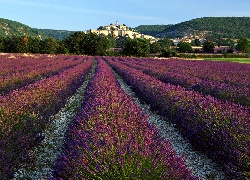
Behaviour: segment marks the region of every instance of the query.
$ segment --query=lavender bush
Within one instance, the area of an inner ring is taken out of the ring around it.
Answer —
[[[112,67],[121,75],[140,97],[150,104],[152,108],[157,110],[168,117],[173,122],[178,125],[186,136],[196,148],[204,151],[224,164],[227,169],[228,175],[241,178],[249,177],[250,151],[250,128],[249,124],[250,120],[250,108],[228,102],[223,102],[210,96],[204,96],[197,92],[187,90],[179,86],[164,83],[151,76],[147,75],[140,71],[124,65],[115,58],[107,58],[107,60]]]
[[[207,62],[201,61],[173,60],[160,61],[158,60],[147,58],[143,59],[133,58],[120,58],[116,60],[118,60],[125,65],[140,70],[145,73],[155,77],[160,80],[166,83],[170,83],[174,85],[179,85],[188,89],[198,91],[206,95],[211,95],[217,98],[219,98],[225,101],[229,101],[241,104],[242,105],[250,106],[250,75],[250,65],[247,64],[243,65],[238,63],[222,62]]]
[[[66,70],[54,76],[41,80],[17,90],[12,91],[4,96],[0,96],[0,179],[10,179],[13,175],[14,172],[20,165],[29,163],[29,150],[43,139],[43,137],[41,133],[49,122],[49,116],[54,114],[64,105],[66,98],[73,94],[76,88],[80,86],[93,63],[93,57],[86,57],[87,61]]]
[[[147,117],[142,111],[126,93],[120,88],[119,84],[111,70],[105,62],[98,57],[98,64],[95,75],[91,80],[87,88],[85,98],[80,111],[70,127],[67,134],[63,152],[59,158],[53,174],[53,179],[199,179],[192,176],[191,172],[187,168],[182,157],[177,157],[175,151],[172,149],[168,140],[161,138],[156,128],[148,123]]]

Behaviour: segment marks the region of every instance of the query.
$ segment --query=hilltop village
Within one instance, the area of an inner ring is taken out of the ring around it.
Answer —
[[[133,29],[129,27],[124,24],[120,26],[117,20],[115,24],[111,24],[106,26],[101,26],[96,30],[91,30],[93,29],[87,30],[86,30],[83,32],[87,34],[90,33],[95,33],[99,35],[103,34],[107,36],[110,35],[114,37],[122,36],[126,36],[133,39],[136,38],[142,38],[150,40],[152,42],[154,42],[158,40],[158,38],[148,35],[147,35],[140,33]]]
[[[129,27],[124,24],[120,26],[117,20],[116,23],[105,26],[100,26],[97,30],[93,30],[93,29],[83,31],[85,34],[94,33],[98,35],[100,35],[102,34],[106,36],[118,37],[121,36],[123,37],[126,36],[132,39],[138,38],[150,40],[150,42],[151,44],[158,41],[159,40],[163,38],[158,38],[150,35],[146,35],[141,33],[136,30]],[[200,39],[199,40],[202,45],[206,39],[205,38],[201,38],[198,36],[193,37],[187,36],[182,37],[184,38],[176,38],[170,39],[173,41],[173,45],[176,46],[177,46],[179,42],[185,42],[190,43],[196,39]],[[196,49],[202,49],[202,47],[193,47]]]
[[[100,35],[102,34],[106,36],[119,37],[128,37],[132,39],[138,38],[150,40],[150,42],[151,44],[165,38],[158,38],[150,35],[146,35],[141,33],[136,30],[129,27],[124,24],[120,26],[117,20],[116,23],[105,26],[101,26],[96,30],[91,30],[93,29],[83,31],[85,34],[94,33],[98,35]],[[194,36],[188,35],[190,36],[185,36],[181,38],[174,38],[169,40],[172,40],[173,44],[172,48],[176,48],[179,43],[181,42],[190,43],[196,39],[198,39],[201,45],[202,44],[207,40],[204,37],[204,35],[200,37],[201,36]],[[219,49],[216,45],[215,52],[222,50],[226,50],[230,47],[226,46],[223,46],[220,48]],[[202,51],[202,46],[192,46],[192,49],[197,51]],[[112,48],[110,49],[115,49],[119,51],[122,49],[120,48]]]

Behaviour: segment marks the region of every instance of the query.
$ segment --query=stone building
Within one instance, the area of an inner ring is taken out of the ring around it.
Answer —
[[[132,29],[123,24],[124,25],[119,25],[118,21],[117,20],[115,24],[111,24],[107,26],[101,26],[103,27],[97,30],[89,30],[83,31],[87,34],[88,33],[95,33],[99,35],[103,34],[107,36],[110,35],[114,37],[123,36],[127,36],[133,39],[134,38],[141,38],[150,39],[152,41],[156,41],[158,40],[154,37],[149,35],[145,35],[135,31],[135,30]]]

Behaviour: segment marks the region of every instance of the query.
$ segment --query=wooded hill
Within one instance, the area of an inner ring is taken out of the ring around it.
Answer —
[[[204,17],[202,18],[198,18],[176,24],[162,25],[141,25],[134,28],[139,32],[145,34],[151,35],[156,37],[175,38],[181,38],[185,36],[192,37],[197,36],[200,38],[207,38],[218,39],[222,38],[239,39],[243,37],[250,38],[250,17]],[[44,29],[40,29],[32,28],[28,26],[18,22],[6,19],[0,18],[0,37],[5,37],[14,35],[18,36],[22,36],[26,35],[30,37],[39,36],[43,39],[47,37],[52,37],[59,40],[66,38],[75,31],[60,30]]]
[[[223,38],[239,39],[245,37],[250,38],[250,17],[204,17],[202,18],[198,18],[172,25],[141,25],[135,28],[138,31],[144,34],[148,34],[157,37],[176,38],[180,38],[186,36],[192,37],[194,36],[205,37],[209,36],[211,38],[216,38],[214,39]]]
[[[16,36],[23,36],[36,37],[40,37],[43,39],[47,38],[48,37],[52,37],[59,40],[66,38],[71,34],[75,32],[75,31],[60,30],[44,29],[40,29],[32,28],[19,22],[14,21],[6,19],[0,18],[0,37],[6,37],[15,35]]]

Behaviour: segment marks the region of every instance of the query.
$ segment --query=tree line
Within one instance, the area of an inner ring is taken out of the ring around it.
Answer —
[[[151,44],[149,40],[137,38],[138,39],[132,39],[127,36],[113,37],[109,35],[107,36],[103,35],[98,35],[94,33],[85,34],[84,32],[75,32],[66,38],[62,40],[58,40],[54,38],[50,37],[42,40],[42,39],[38,37],[18,36],[4,37],[0,37],[0,52],[9,53],[21,53],[54,54],[98,55],[104,56],[107,55],[127,56],[146,57],[152,54],[157,54],[163,57],[167,57],[176,56],[177,53],[191,53],[195,52],[192,48],[192,46],[198,46],[202,47],[202,52],[209,53],[214,53],[214,42],[210,41],[205,41],[202,46],[198,40],[194,40],[192,43],[182,42],[179,43],[176,48],[171,48],[173,45],[173,41],[169,39],[162,39],[152,43]],[[241,38],[238,42],[237,47],[233,46],[228,49],[226,53],[230,53],[235,48],[240,51],[244,53],[250,53],[250,43],[249,39],[245,38]],[[119,48],[119,52],[112,51],[111,48]]]
[[[173,42],[169,39],[166,39],[158,41],[157,44],[151,44],[149,40],[143,39],[132,39],[127,36],[112,37],[111,35],[106,36],[102,34],[98,35],[94,33],[85,34],[84,32],[76,32],[69,35],[67,38],[60,40],[50,37],[43,39],[36,37],[20,36],[16,36],[0,37],[0,52],[9,53],[19,53],[60,54],[65,54],[88,55],[121,55],[130,56],[147,57],[151,53],[158,52],[162,52],[163,49],[169,49]],[[119,52],[112,51],[111,48],[119,48]]]
[[[82,32],[75,32],[64,39],[60,40],[50,37],[43,39],[39,37],[18,36],[0,37],[0,52],[9,53],[29,53],[50,54],[73,54],[102,55],[106,55],[106,52],[112,45],[111,39],[103,36],[99,36],[95,34],[85,34]]]

